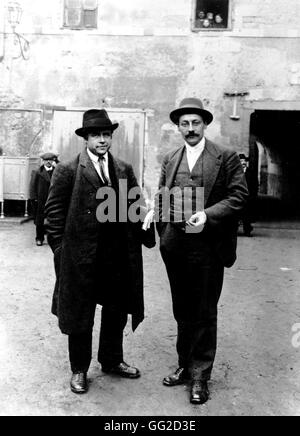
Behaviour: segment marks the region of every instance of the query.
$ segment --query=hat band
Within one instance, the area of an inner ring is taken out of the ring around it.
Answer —
[[[185,109],[192,108],[200,110],[204,110],[203,107],[197,106],[199,105],[190,104],[188,105],[184,105],[179,108],[181,111],[181,109]]]
[[[84,122],[83,128],[96,127],[111,126],[112,124],[112,122],[108,119],[104,119],[94,118],[96,119],[91,119]]]

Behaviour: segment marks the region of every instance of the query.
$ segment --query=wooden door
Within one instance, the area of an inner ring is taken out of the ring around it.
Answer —
[[[111,150],[113,155],[127,162],[132,164],[136,176],[141,186],[143,182],[143,170],[145,131],[146,112],[142,110],[126,109],[113,109],[109,108],[107,111],[111,120],[119,122],[119,126],[113,135],[113,144]],[[82,118],[84,110],[55,110],[53,116],[53,128],[52,139],[53,137],[52,151],[59,154],[60,161],[70,160],[83,150],[85,141],[74,133],[76,129],[82,126]]]

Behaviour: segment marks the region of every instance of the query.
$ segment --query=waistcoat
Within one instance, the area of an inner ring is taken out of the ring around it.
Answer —
[[[196,162],[192,170],[189,169],[186,150],[184,152],[175,177],[172,188],[172,193],[174,189],[174,202],[171,196],[171,211],[170,215],[172,221],[185,221],[189,219],[191,215],[198,211],[203,210],[204,206],[203,175],[203,152]]]

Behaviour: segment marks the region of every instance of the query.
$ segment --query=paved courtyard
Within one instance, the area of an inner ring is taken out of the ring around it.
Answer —
[[[96,352],[100,314],[99,309],[94,334],[94,356],[89,373],[90,391],[81,397],[70,392],[69,385],[70,374],[67,351],[67,337],[60,334],[55,317],[50,312],[54,275],[51,252],[48,246],[36,247],[34,243],[34,227],[32,221],[21,225],[0,226],[0,415],[117,416],[162,416],[253,415],[300,415],[300,340],[292,328],[300,330],[300,297],[299,293],[300,273],[300,227],[280,228],[269,226],[257,226],[253,238],[239,237],[238,259],[234,267],[226,271],[226,277],[219,307],[219,345],[213,376],[210,385],[210,400],[203,406],[193,406],[189,403],[188,386],[164,387],[161,381],[163,377],[177,366],[175,349],[176,326],[172,316],[168,280],[157,248],[144,251],[146,319],[133,335],[127,324],[124,344],[125,360],[139,367],[143,376],[137,380],[125,380],[102,373],[96,360]]]

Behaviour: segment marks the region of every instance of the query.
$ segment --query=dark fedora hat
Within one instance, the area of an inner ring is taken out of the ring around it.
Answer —
[[[89,132],[96,130],[109,130],[113,131],[120,125],[117,123],[112,123],[105,109],[93,109],[86,111],[83,115],[83,123],[81,128],[74,131],[79,136],[83,137]]]
[[[185,114],[199,114],[203,119],[203,120],[207,125],[211,123],[213,119],[213,115],[208,111],[203,108],[203,105],[200,99],[191,97],[190,98],[186,98],[181,101],[178,108],[174,110],[170,113],[170,118],[172,122],[178,125],[180,116],[181,116]]]

